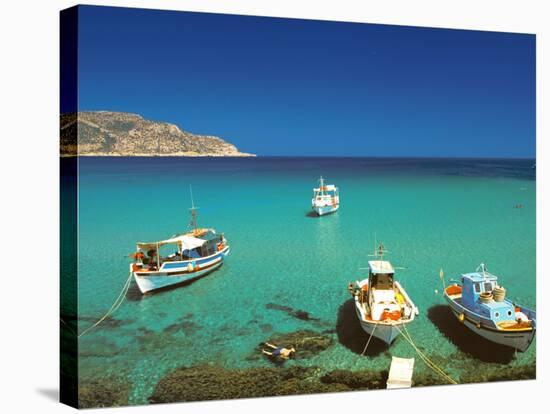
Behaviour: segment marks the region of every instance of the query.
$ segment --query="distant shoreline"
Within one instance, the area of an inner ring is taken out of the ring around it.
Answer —
[[[204,154],[194,153],[147,154],[130,154],[98,153],[74,154],[60,154],[60,158],[87,157],[110,157],[115,158],[128,157],[141,157],[145,158],[166,157],[197,158],[268,158],[292,158],[315,159],[386,159],[419,160],[465,160],[512,161],[525,161],[536,162],[536,158],[524,157],[463,157],[441,156],[383,156],[341,155],[337,156],[317,155],[261,155],[249,153],[239,153],[230,154],[208,153]]]
[[[114,158],[129,157],[140,157],[144,158],[165,157],[170,157],[193,158],[198,157],[202,158],[206,157],[217,158],[227,158],[236,157],[240,158],[255,157],[258,155],[246,153],[224,154],[220,154],[208,153],[204,154],[194,153],[181,153],[159,154],[116,154],[108,153],[110,154],[98,153],[88,153],[86,154],[60,154],[61,158],[91,157],[110,157]]]

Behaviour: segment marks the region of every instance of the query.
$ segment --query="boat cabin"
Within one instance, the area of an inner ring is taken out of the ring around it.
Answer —
[[[369,261],[368,296],[368,303],[371,310],[371,316],[373,320],[378,320],[382,319],[385,313],[392,314],[401,315],[401,308],[394,289],[394,270],[390,262],[381,260]]]
[[[212,230],[205,230],[201,232],[199,237],[197,232],[188,233],[177,235],[169,239],[150,243],[138,243],[136,257],[138,264],[157,270],[166,262],[177,262],[197,259],[210,256],[221,250],[220,248],[224,243],[224,239],[222,234],[218,234]]]
[[[373,261],[369,261],[369,287],[384,290],[393,289],[393,280],[395,272],[390,262],[381,260],[377,260]]]
[[[338,203],[338,188],[334,185],[326,185],[324,180],[322,176],[319,181],[319,187],[313,189],[314,194],[313,201],[316,202],[327,202],[331,203],[334,202]]]
[[[497,286],[497,277],[485,271],[481,271],[462,275],[462,293],[461,302],[464,307],[480,315],[490,319],[496,323],[515,319],[515,310],[513,305],[508,301],[503,300],[499,301],[492,299],[494,290]],[[483,301],[482,297],[488,298]]]

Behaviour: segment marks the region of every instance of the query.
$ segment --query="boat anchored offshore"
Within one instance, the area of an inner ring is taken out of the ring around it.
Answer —
[[[192,219],[191,223],[192,231],[176,235],[166,240],[146,243],[137,243],[136,252],[130,256],[136,260],[130,265],[130,269],[141,292],[145,293],[175,285],[199,278],[222,266],[225,257],[229,254],[229,246],[223,234],[219,234],[213,229],[201,228],[197,227],[197,218],[196,209],[192,203],[191,213]],[[173,253],[163,256],[162,251],[171,248]]]
[[[536,328],[536,312],[527,308],[514,303],[505,297],[506,290],[497,284],[498,277],[488,272],[484,264],[480,264],[476,272],[461,275],[461,283],[454,283],[444,289],[444,296],[456,318],[474,332],[490,341],[510,347],[523,352],[528,348],[535,336]]]
[[[313,189],[314,193],[312,200],[312,209],[320,216],[332,213],[338,210],[339,206],[339,192],[338,188],[334,185],[325,185],[324,178],[320,177],[319,183],[319,187]]]
[[[363,330],[390,345],[400,333],[405,324],[411,323],[418,314],[418,310],[400,283],[394,279],[395,270],[390,262],[383,260],[383,255],[387,252],[381,242],[374,255],[377,259],[368,262],[369,277],[356,283],[355,287],[351,282],[348,288],[354,298],[356,312]]]

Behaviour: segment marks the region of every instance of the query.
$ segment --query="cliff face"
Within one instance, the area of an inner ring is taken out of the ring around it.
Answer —
[[[147,120],[136,114],[100,111],[101,112],[84,112],[65,114],[61,115],[60,124],[60,143],[62,156],[86,155],[103,156],[251,156],[252,154],[241,153],[235,146],[218,137],[212,136],[197,135],[181,130],[175,125],[167,123]]]

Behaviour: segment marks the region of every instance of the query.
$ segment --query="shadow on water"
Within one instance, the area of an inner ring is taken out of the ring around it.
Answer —
[[[505,364],[510,362],[514,357],[515,351],[511,348],[496,344],[476,334],[458,321],[448,306],[444,305],[436,305],[428,309],[428,318],[440,331],[443,335],[462,351],[476,359],[486,362],[502,363]]]
[[[313,211],[307,211],[309,212],[305,213],[305,217],[314,218],[319,218],[320,216],[316,213]]]
[[[359,322],[356,314],[354,301],[350,299],[341,305],[338,311],[336,330],[338,341],[353,352],[358,354],[362,353],[369,338],[369,336],[362,328]],[[384,342],[377,338],[373,337],[365,354],[367,356],[373,357],[387,351],[388,347]]]

